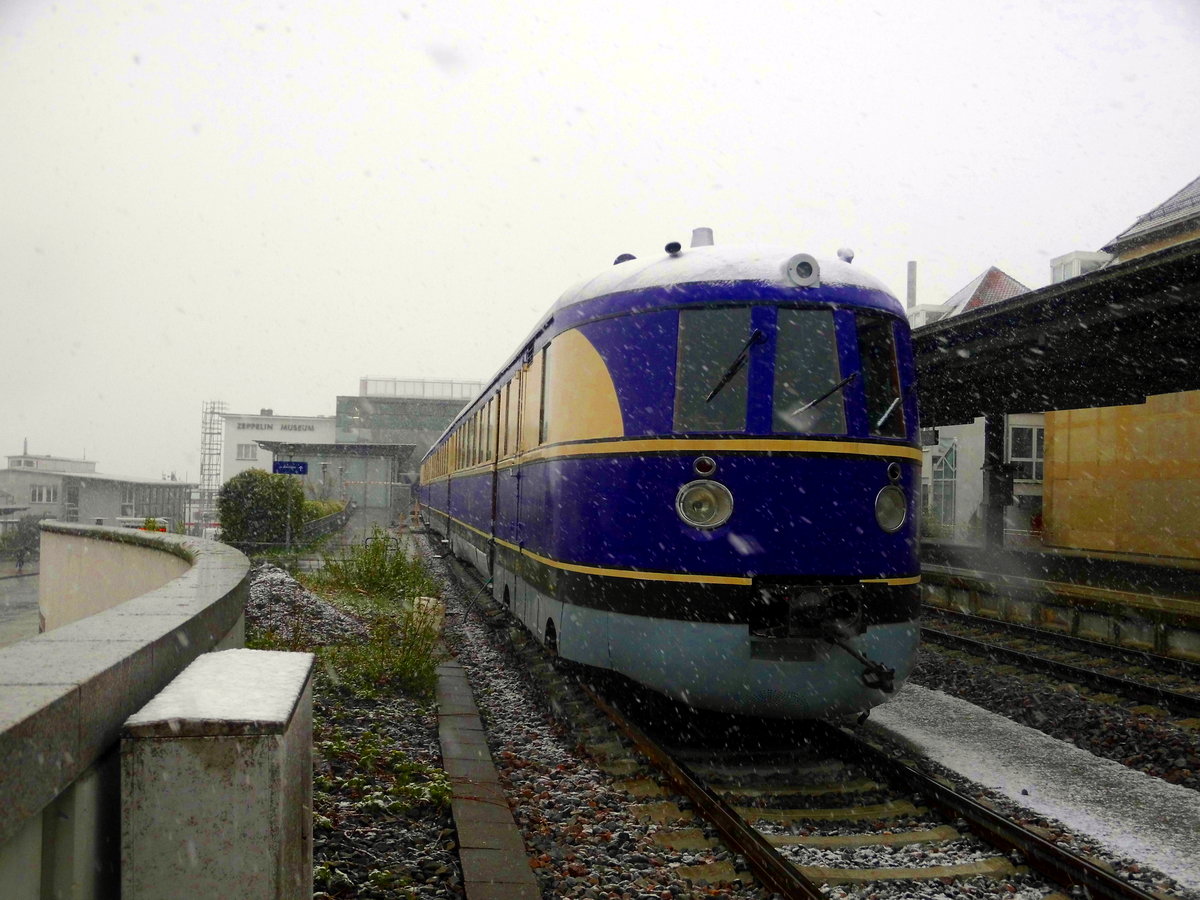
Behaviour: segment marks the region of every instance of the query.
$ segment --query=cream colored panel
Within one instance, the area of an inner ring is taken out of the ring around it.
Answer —
[[[617,437],[624,437],[624,428],[617,396],[611,375],[599,353],[587,338],[577,330],[570,330],[556,337],[550,346],[546,388],[547,443]]]

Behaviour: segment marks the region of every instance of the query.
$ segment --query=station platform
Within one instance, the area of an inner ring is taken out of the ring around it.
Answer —
[[[1200,661],[1200,561],[1089,552],[1053,548],[1001,550],[923,540],[921,547],[922,599],[929,606],[1058,631],[1080,637],[1190,661]]]
[[[1200,619],[1200,560],[1047,547],[997,549],[928,540],[922,540],[920,554],[923,575],[937,577],[989,581],[997,585],[1039,587],[1049,593],[1084,600],[1121,603],[1136,608],[1147,606],[1160,611],[1168,610]]]

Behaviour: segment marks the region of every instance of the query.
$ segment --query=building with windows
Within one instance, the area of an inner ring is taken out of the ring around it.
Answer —
[[[221,482],[253,467],[271,471],[274,461],[285,459],[309,464],[304,484],[309,497],[353,500],[362,507],[394,509],[398,514],[409,506],[419,460],[467,402],[483,390],[482,382],[391,378],[361,378],[358,396],[337,396],[335,416],[283,416],[264,408],[257,414],[220,413],[224,422],[221,456]]]
[[[1112,260],[1112,256],[1106,252],[1074,251],[1051,259],[1051,284],[1057,284],[1072,278],[1080,277],[1104,267]]]
[[[21,516],[28,514],[28,504],[18,502],[12,494],[0,490],[0,537],[9,529],[15,527]]]
[[[984,492],[982,469],[984,461],[984,419],[978,418],[967,424],[938,427],[927,439],[922,470],[924,526],[927,535],[963,542],[974,542],[982,527]],[[1014,468],[1014,502],[1006,515],[1006,531],[1029,536],[1040,521],[1042,510],[1044,415],[1036,413],[1006,416],[1005,461]],[[988,268],[939,306],[910,307],[910,322],[914,327],[946,319],[1026,293],[1029,289],[995,266]]]
[[[142,521],[147,517],[166,519],[172,527],[186,520],[189,496],[194,485],[178,481],[109,475],[96,472],[96,462],[81,459],[29,454],[26,446],[25,452],[7,457],[7,466],[0,471],[0,494],[11,497],[22,508],[4,517],[13,522],[16,515],[33,515],[41,519],[109,525],[132,524],[124,520]]]
[[[1013,501],[1005,510],[1006,539],[1011,545],[1027,541],[1063,548],[1195,558],[1200,555],[1200,391],[1150,395],[1144,402],[1101,408],[1066,409],[1006,416],[1003,458],[1013,478]],[[983,521],[982,418],[973,423],[930,429],[923,479],[926,534],[971,542]],[[1097,252],[1077,251],[1051,259],[1052,284],[1082,278],[1080,291],[1122,265],[1154,253],[1184,251],[1200,255],[1200,177],[1145,214]],[[1136,281],[1124,283],[1120,299],[1122,307],[1150,300],[1152,287],[1141,288]],[[969,309],[975,298],[961,296],[970,286],[945,304]],[[1113,367],[1137,365],[1118,356],[1111,358]],[[1089,375],[1103,379],[1107,373],[1098,370]],[[1187,358],[1174,359],[1172,364],[1187,365]]]
[[[276,415],[272,409],[261,409],[258,414],[222,413],[224,428],[221,467],[221,482],[223,483],[241,472],[255,468],[271,471],[275,454],[259,445],[259,440],[293,444],[325,444],[334,442],[335,420],[333,416],[298,416]]]

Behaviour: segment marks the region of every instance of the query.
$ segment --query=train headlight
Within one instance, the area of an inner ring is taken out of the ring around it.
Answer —
[[[688,524],[698,528],[716,528],[723,524],[730,518],[733,508],[733,498],[731,492],[722,484],[708,480],[697,480],[681,486],[676,498],[676,509],[680,517]]]
[[[906,519],[907,513],[907,500],[902,489],[894,485],[888,485],[878,492],[875,502],[875,516],[878,524],[885,532],[894,533],[902,527]]]

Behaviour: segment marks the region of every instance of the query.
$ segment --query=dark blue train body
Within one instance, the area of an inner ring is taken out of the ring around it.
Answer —
[[[418,497],[422,518],[492,582],[493,592],[537,637],[565,658],[614,671],[699,707],[783,717],[854,715],[878,703],[909,674],[918,641],[919,576],[917,537],[921,459],[909,332],[900,304],[882,285],[845,262],[768,248],[707,247],[669,248],[656,259],[626,261],[567,292],[484,392],[460,414],[423,461]]]

